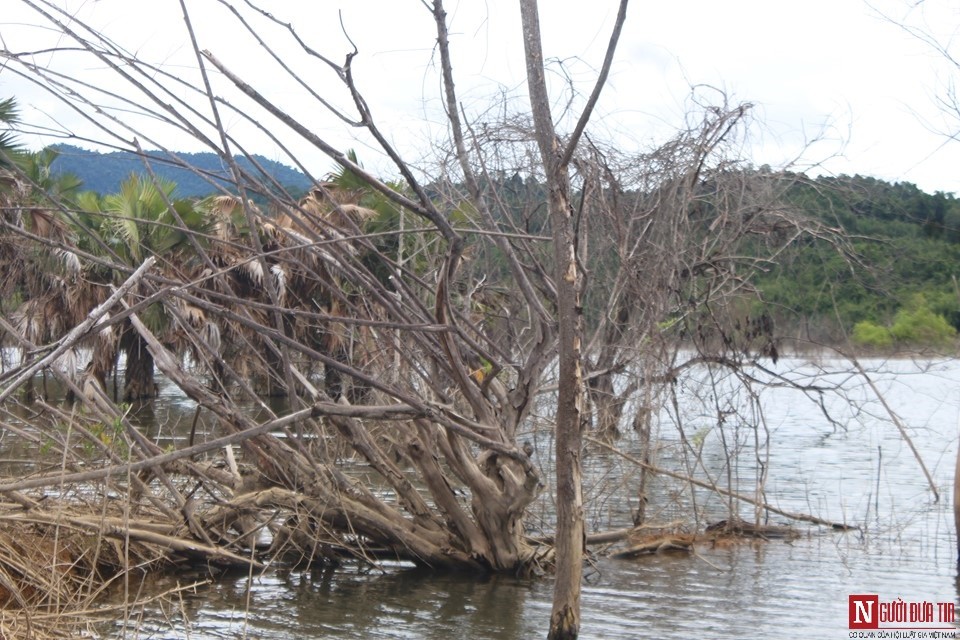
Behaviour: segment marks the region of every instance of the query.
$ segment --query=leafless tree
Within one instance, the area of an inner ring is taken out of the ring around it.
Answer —
[[[544,168],[549,218],[552,231],[554,255],[553,284],[555,288],[558,331],[558,405],[556,417],[557,533],[558,566],[549,638],[574,638],[578,636],[580,615],[579,598],[582,558],[585,536],[583,511],[581,456],[585,393],[583,366],[582,270],[569,175],[569,167],[608,74],[626,15],[627,1],[622,0],[605,59],[595,87],[573,131],[567,140],[561,139],[555,127],[545,80],[537,2],[533,0],[524,0],[521,4],[521,12],[528,83],[536,140]]]
[[[49,1],[23,3],[71,41],[70,49],[114,71],[133,93],[109,94],[37,61],[35,51],[3,51],[9,63],[107,132],[118,134],[124,127],[158,147],[158,141],[121,114],[129,108],[192,135],[222,156],[231,170],[237,199],[213,203],[207,214],[215,224],[209,231],[188,230],[194,269],[144,273],[128,309],[98,324],[102,337],[112,324],[129,319],[161,371],[202,407],[219,417],[219,426],[242,443],[262,482],[256,496],[234,494],[236,513],[254,503],[295,513],[281,525],[288,541],[316,526],[336,532],[343,547],[377,549],[428,565],[521,571],[546,560],[524,534],[523,513],[540,492],[541,475],[516,440],[559,348],[560,405],[557,414],[560,532],[557,541],[560,574],[554,636],[573,637],[579,627],[578,592],[584,540],[579,470],[583,401],[580,263],[568,170],[609,67],[626,8],[623,2],[607,57],[587,107],[572,134],[563,142],[554,128],[545,82],[535,2],[522,5],[535,129],[544,166],[554,250],[529,264],[497,226],[483,200],[454,86],[445,10],[439,0],[433,6],[447,111],[466,199],[478,214],[474,221],[482,241],[501,253],[522,297],[518,318],[533,332],[516,344],[498,345],[478,321],[477,304],[461,294],[475,286],[461,277],[467,230],[455,228],[437,200],[381,132],[352,75],[353,50],[340,65],[314,51],[288,26],[288,36],[341,80],[353,103],[354,114],[347,118],[375,139],[403,178],[403,187],[385,184],[271,100],[211,51],[201,50],[186,3],[183,22],[196,51],[197,81],[185,81],[121,48]],[[227,113],[258,123],[270,118],[301,136],[367,185],[368,192],[426,225],[404,233],[437,236],[444,244],[424,254],[417,269],[377,250],[371,237],[361,234],[362,218],[341,214],[352,204],[320,189],[324,212],[342,212],[334,222],[241,170],[233,158],[244,149],[222,124]],[[239,410],[227,385],[240,385],[240,394],[254,399],[247,372],[263,369],[286,390],[296,419],[271,418],[296,427],[296,438],[276,439]],[[335,452],[314,450],[304,438],[312,432],[322,441],[331,428],[392,486],[396,501],[383,501],[339,471]],[[364,396],[339,394],[339,387],[312,383],[309,362],[321,362],[325,377],[349,380]],[[212,89],[214,72],[262,111],[257,116]],[[253,17],[270,24],[271,15],[249,4],[245,14],[226,4],[240,27],[256,38]],[[147,304],[162,311],[175,338],[157,334],[140,319]],[[103,367],[86,381],[90,401],[105,401]],[[252,193],[271,199],[281,218],[271,217],[249,202]],[[402,466],[409,464],[418,472],[429,498],[413,487]],[[98,265],[129,273],[129,268],[108,256],[98,257]],[[191,374],[178,357],[189,351],[201,366]],[[79,215],[70,203],[56,202],[64,219]],[[201,383],[196,374],[217,372],[215,387]],[[527,246],[545,241],[521,233],[515,238]],[[146,446],[126,424],[132,447]],[[215,514],[222,522],[239,520],[220,509]],[[318,105],[346,116],[317,94]],[[327,337],[314,343],[304,325]],[[456,486],[468,488],[469,504],[462,502]],[[104,101],[117,102],[120,112],[104,108]],[[198,515],[197,532],[211,525]],[[347,338],[350,349],[329,347]],[[274,55],[267,42],[260,42],[265,55]],[[395,376],[384,375],[391,365],[399,365]]]
[[[529,108],[480,117],[465,110],[457,91],[448,16],[441,0],[423,3],[436,35],[436,59],[447,133],[420,167],[403,158],[367,103],[352,65],[363,53],[352,47],[341,64],[314,48],[309,38],[253,2],[215,1],[232,27],[306,94],[313,109],[330,114],[377,147],[399,180],[387,182],[319,133],[300,106],[280,103],[222,52],[206,49],[187,2],[180,3],[195,65],[183,74],[130,52],[51,0],[20,0],[61,38],[52,63],[44,51],[2,49],[4,63],[90,122],[99,143],[140,153],[150,181],[157,162],[190,166],[163,142],[184,133],[222,158],[232,182],[217,195],[195,204],[202,224],[190,224],[168,197],[161,217],[126,221],[137,226],[176,231],[177,249],[144,246],[143,260],[131,265],[97,230],[119,214],[63,197],[48,197],[40,208],[71,232],[46,235],[5,214],[3,239],[70,254],[80,272],[56,284],[84,309],[58,329],[29,335],[4,318],[3,332],[26,356],[1,378],[0,399],[8,403],[33,374],[87,348],[95,351],[89,366],[52,368],[89,411],[79,416],[51,404],[34,425],[64,462],[57,472],[0,481],[0,492],[39,513],[27,492],[38,487],[120,486],[149,516],[122,531],[128,539],[225,564],[282,556],[312,562],[398,558],[428,567],[524,573],[555,567],[556,585],[549,637],[574,638],[580,631],[580,579],[586,543],[625,538],[630,526],[593,538],[586,534],[582,467],[585,431],[593,424],[606,447],[626,421],[641,434],[644,473],[658,471],[652,456],[651,416],[684,372],[699,366],[737,373],[748,386],[756,381],[746,368],[777,357],[778,343],[770,323],[745,311],[750,276],[802,234],[834,238],[834,232],[782,207],[780,196],[794,176],[752,168],[735,157],[750,105],[698,102],[684,131],[648,154],[625,152],[590,135],[590,122],[614,58],[628,3],[620,1],[603,60],[587,91],[565,96],[567,105],[582,104],[575,117],[554,113],[536,0],[520,2]],[[189,444],[168,452],[146,438],[107,389],[119,330],[133,331],[162,373],[198,405]],[[287,131],[337,166],[331,177],[288,148],[288,160],[315,179],[315,188],[301,199],[236,161],[252,155],[229,121],[245,122],[281,146]],[[112,73],[117,89],[99,86],[56,65],[72,57]],[[262,34],[269,32],[296,48],[312,66],[294,68]],[[532,504],[554,499],[556,518],[535,532],[528,517]],[[765,509],[760,476],[756,496],[742,496],[731,478],[718,494]],[[337,81],[339,101],[315,90],[308,75],[323,73]],[[262,398],[278,389],[288,402],[280,416]],[[96,466],[72,445],[77,436],[99,455]],[[557,482],[547,493],[542,470],[551,456]],[[257,535],[265,528],[272,532],[272,550],[257,549]],[[757,437],[751,447],[760,462],[770,441]],[[552,453],[535,440],[544,431],[554,445]],[[91,520],[71,515],[74,527],[92,527]],[[11,178],[27,192],[31,187],[23,174]],[[203,418],[210,432],[193,439]],[[823,389],[796,386],[815,398]],[[6,214],[19,206],[5,195]],[[31,436],[10,417],[9,427]],[[718,421],[728,409],[715,402]],[[143,153],[144,142],[161,155]]]

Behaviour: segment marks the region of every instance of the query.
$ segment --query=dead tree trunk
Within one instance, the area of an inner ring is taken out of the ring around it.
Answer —
[[[139,400],[155,397],[157,393],[157,386],[154,380],[154,360],[144,341],[137,332],[130,328],[126,333],[123,348],[126,355],[125,384],[123,395],[125,401]]]
[[[569,164],[606,78],[625,17],[626,0],[622,2],[600,77],[570,140],[563,144],[556,131],[550,109],[550,98],[546,85],[537,0],[521,0],[521,14],[528,83],[536,139],[545,171],[548,195],[548,209],[554,247],[554,282],[559,336],[558,343],[558,361],[559,379],[556,431],[557,530],[555,539],[557,566],[553,605],[548,639],[578,638],[580,621],[580,585],[585,539],[581,463],[585,389],[582,364],[583,320],[580,299],[583,277],[578,258],[578,239],[570,193]]]
[[[533,0],[524,0],[521,4],[529,90],[541,157],[545,167],[548,190],[548,207],[554,245],[556,301],[559,334],[558,345],[559,386],[556,419],[556,479],[557,529],[555,537],[556,571],[553,606],[548,638],[576,638],[579,632],[580,616],[580,585],[585,534],[582,499],[581,438],[581,416],[583,409],[584,385],[581,366],[582,320],[578,292],[582,277],[576,254],[576,237],[573,226],[569,176],[561,155],[563,150],[554,128],[544,75],[537,3]]]

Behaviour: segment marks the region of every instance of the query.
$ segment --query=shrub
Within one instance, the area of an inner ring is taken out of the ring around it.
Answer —
[[[902,309],[895,317],[890,333],[897,342],[922,346],[943,346],[950,343],[956,336],[956,329],[948,323],[944,316],[934,313],[928,306],[924,305],[910,310]]]
[[[888,348],[892,346],[894,341],[891,331],[870,321],[865,320],[857,323],[854,327],[853,332],[853,340],[855,344],[862,346],[876,348]]]

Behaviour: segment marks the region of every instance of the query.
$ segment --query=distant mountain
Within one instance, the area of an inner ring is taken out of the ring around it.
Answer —
[[[146,174],[143,160],[132,153],[119,151],[102,153],[64,144],[52,146],[60,154],[51,167],[54,174],[73,173],[83,181],[83,188],[105,194],[118,192],[120,183],[132,173]],[[176,197],[206,196],[216,192],[216,188],[204,177],[186,169],[168,164],[161,152],[147,152],[157,160],[150,167],[159,177],[172,181],[177,185]],[[254,156],[258,164],[270,175],[295,195],[305,192],[311,186],[309,178],[297,170],[262,156]],[[221,175],[224,180],[216,180],[229,190],[235,192],[228,184],[229,169],[215,153],[177,153],[181,159],[199,171],[208,173],[212,180]],[[238,166],[254,175],[261,175],[248,158],[237,158]]]

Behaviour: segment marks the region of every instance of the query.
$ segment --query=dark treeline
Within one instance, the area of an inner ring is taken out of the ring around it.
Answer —
[[[798,175],[789,177],[789,187],[783,191],[784,206],[800,216],[815,220],[838,231],[848,242],[841,251],[834,241],[804,234],[772,262],[752,275],[749,289],[755,294],[744,299],[743,315],[774,318],[780,335],[835,343],[851,336],[858,323],[892,324],[899,313],[927,310],[944,319],[952,327],[960,331],[960,292],[956,278],[960,270],[960,201],[951,193],[928,194],[909,182],[890,183],[873,177],[849,176],[810,178]],[[544,201],[543,188],[535,179],[501,175],[499,184],[489,190],[502,199],[513,200],[514,219],[524,220],[527,233],[540,234],[546,222],[545,207],[531,206],[531,202]],[[715,216],[710,184],[704,183],[700,200],[688,212],[707,233]],[[593,246],[590,254],[595,271],[613,267],[607,263],[609,247]],[[627,192],[621,206],[633,206],[651,195],[633,191]],[[776,174],[775,180],[784,181],[784,174]],[[760,170],[756,176],[761,179],[767,172]]]
[[[911,183],[890,183],[866,176],[838,176],[798,182],[787,194],[788,204],[846,232],[853,256],[840,255],[835,248],[808,238],[790,248],[775,265],[755,280],[770,313],[784,325],[817,338],[837,340],[863,322],[885,326],[895,322],[898,314],[928,311],[943,318],[955,329],[960,329],[960,299],[956,278],[960,270],[960,201],[952,194],[940,192],[927,194]]]
[[[785,192],[785,204],[802,214],[842,231],[850,239],[850,256],[838,251],[834,245],[804,236],[752,280],[758,297],[745,303],[754,316],[764,313],[775,319],[780,333],[801,338],[836,342],[851,334],[857,323],[868,322],[882,326],[893,323],[898,312],[921,308],[943,317],[953,328],[960,329],[960,298],[955,277],[960,270],[960,201],[951,193],[928,194],[909,182],[893,183],[858,175],[809,179],[801,175]],[[143,170],[143,161],[130,152],[97,153],[66,145],[55,145],[52,174],[77,176],[83,188],[103,194],[114,193],[131,173]],[[486,187],[514,211],[514,220],[522,220],[525,233],[542,234],[546,224],[546,206],[530,204],[545,201],[543,186],[535,179],[517,173],[492,178]],[[159,161],[150,166],[157,176],[175,183],[178,197],[199,197],[216,191],[209,177],[227,173],[215,154],[184,153],[183,160],[209,176]],[[309,179],[294,168],[256,156],[257,163],[293,194],[301,194],[309,187]],[[705,185],[705,197],[691,216],[699,216],[710,225],[709,185]],[[603,261],[603,247],[596,247],[592,254],[600,265]],[[496,258],[487,263],[496,277]],[[636,200],[642,196],[633,191],[629,198]]]

